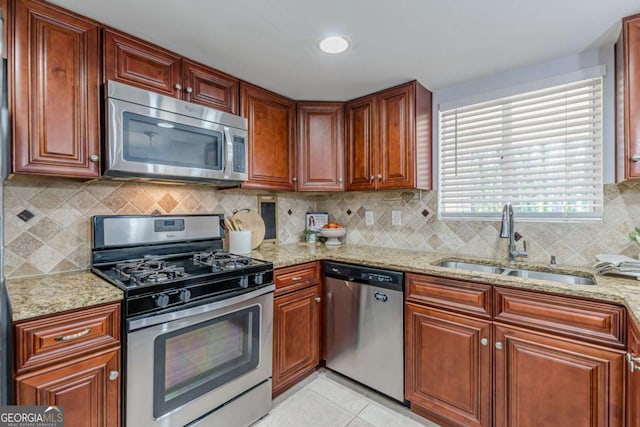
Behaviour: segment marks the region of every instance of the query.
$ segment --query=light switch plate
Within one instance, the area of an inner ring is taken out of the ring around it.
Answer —
[[[402,211],[400,210],[392,210],[392,221],[391,221],[393,226],[400,226],[402,222]]]
[[[365,224],[368,225],[373,225],[374,223],[374,218],[373,211],[365,211]]]

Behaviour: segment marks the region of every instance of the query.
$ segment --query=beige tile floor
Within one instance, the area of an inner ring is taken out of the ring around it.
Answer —
[[[304,381],[274,400],[274,405],[269,414],[254,424],[253,427],[414,427],[438,427],[437,425],[410,412],[409,409],[396,402],[326,370],[320,370]]]

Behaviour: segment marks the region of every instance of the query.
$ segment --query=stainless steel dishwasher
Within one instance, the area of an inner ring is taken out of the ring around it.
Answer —
[[[404,401],[403,293],[404,282],[403,274],[399,272],[346,264],[326,262],[324,269],[326,281],[325,291],[326,329],[326,367],[357,381],[397,400]]]

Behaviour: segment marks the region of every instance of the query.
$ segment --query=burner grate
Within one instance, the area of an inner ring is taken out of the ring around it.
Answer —
[[[252,264],[251,258],[232,254],[225,252],[203,252],[201,253],[197,253],[193,255],[193,262],[197,265],[204,265],[212,267],[212,272],[229,271],[243,268]]]
[[[170,265],[164,260],[147,259],[115,264],[114,271],[119,275],[121,279],[128,280],[134,285],[154,284],[161,283],[189,276],[183,267],[178,267],[174,265]]]

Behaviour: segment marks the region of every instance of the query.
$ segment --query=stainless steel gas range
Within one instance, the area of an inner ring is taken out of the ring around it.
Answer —
[[[128,427],[219,426],[247,426],[267,413],[271,406],[273,290],[273,267],[271,263],[222,252],[223,215],[188,215],[184,216],[97,216],[93,218],[93,239],[92,262],[94,272],[125,291],[124,308],[124,368],[125,422]]]

